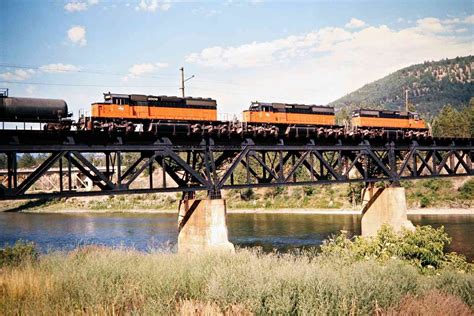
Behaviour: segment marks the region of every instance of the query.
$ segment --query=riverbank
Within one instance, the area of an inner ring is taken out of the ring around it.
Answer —
[[[177,214],[178,210],[148,209],[135,209],[125,210],[101,209],[97,210],[91,209],[49,209],[29,209],[18,211],[24,213],[42,213],[46,214],[50,213],[57,214],[81,214],[85,213],[98,214],[115,214],[119,213],[134,214]],[[279,210],[269,209],[231,209],[226,212],[230,214],[298,214],[343,215],[361,215],[361,210],[349,210],[327,209],[311,209],[288,208]],[[423,208],[419,209],[407,209],[407,215],[474,215],[474,208]],[[4,212],[8,212],[8,210],[3,210]]]
[[[359,214],[361,207],[360,193],[364,186],[360,185],[342,184],[338,185],[325,185],[317,186],[264,188],[237,190],[227,190],[222,193],[227,202],[229,213],[285,213],[324,214]],[[127,213],[176,213],[181,199],[181,193],[154,193],[148,194],[105,196],[92,196],[35,200],[27,200],[5,201],[0,202],[0,211],[21,212],[42,212],[79,213],[83,212],[96,213],[120,212]],[[459,215],[473,214],[474,204],[474,180],[471,176],[452,179],[432,179],[401,182],[406,190],[406,196],[407,206],[412,214],[455,214]],[[197,198],[205,198],[205,192],[198,192]]]

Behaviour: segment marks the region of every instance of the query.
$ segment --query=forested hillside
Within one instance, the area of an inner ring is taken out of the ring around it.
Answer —
[[[433,62],[429,61],[401,69],[381,79],[366,85],[359,89],[329,104],[338,108],[349,108],[363,107],[393,109],[403,109],[405,102],[405,90],[408,90],[408,97],[409,101],[415,109],[426,117],[430,118],[436,115],[444,106],[449,104],[459,110],[468,105],[470,98],[474,96],[474,86],[472,82],[472,70],[474,66],[474,56],[467,56]]]

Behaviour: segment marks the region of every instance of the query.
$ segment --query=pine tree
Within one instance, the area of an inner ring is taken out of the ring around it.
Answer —
[[[470,101],[469,105],[463,112],[463,116],[467,118],[469,122],[469,131],[470,137],[474,137],[474,97],[470,99]]]
[[[21,157],[18,162],[18,166],[21,168],[30,168],[35,166],[36,165],[36,161],[34,157],[29,153],[24,153]]]
[[[449,105],[445,105],[442,109],[438,116],[433,120],[433,135],[437,137],[470,137],[470,131],[469,120],[467,116],[462,112],[457,111],[456,109]]]

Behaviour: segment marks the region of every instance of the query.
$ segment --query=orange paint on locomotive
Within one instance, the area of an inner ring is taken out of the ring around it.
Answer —
[[[369,127],[390,128],[413,129],[426,129],[426,125],[424,120],[420,119],[416,120],[414,119],[398,118],[388,118],[366,117],[352,117],[352,126],[357,127]]]
[[[139,106],[121,105],[106,103],[94,103],[91,107],[92,116],[97,118],[130,119],[145,119],[168,120],[179,120],[202,121],[217,121],[217,109],[204,109],[164,107],[144,106]]]
[[[243,112],[243,121],[251,123],[263,123],[286,124],[297,124],[320,125],[335,125],[335,115],[306,114],[294,113],[277,112],[251,111],[247,110]]]

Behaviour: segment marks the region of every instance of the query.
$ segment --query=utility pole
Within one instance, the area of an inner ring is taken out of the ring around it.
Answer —
[[[184,83],[189,80],[195,77],[194,75],[186,79],[184,79],[184,67],[182,67],[180,68],[181,74],[181,87],[180,89],[182,93],[182,96],[184,99],[185,95],[185,87]]]
[[[405,109],[407,113],[409,111],[408,104],[408,90],[406,87],[405,92]]]

